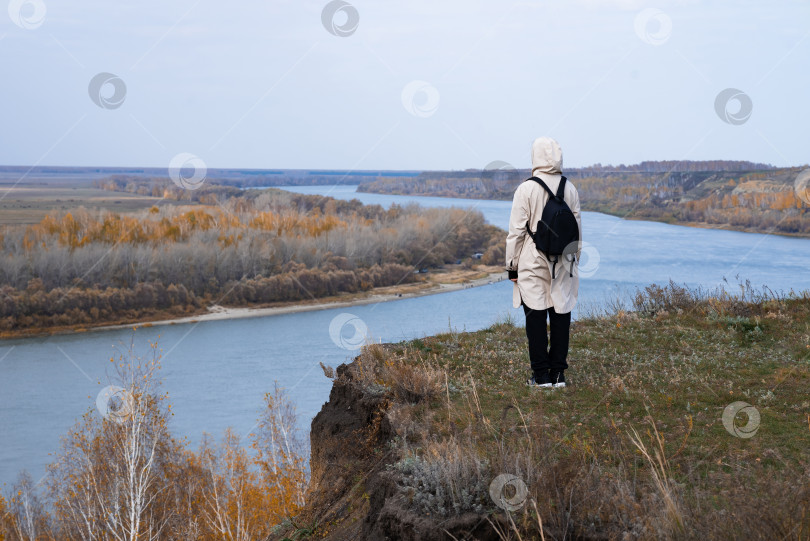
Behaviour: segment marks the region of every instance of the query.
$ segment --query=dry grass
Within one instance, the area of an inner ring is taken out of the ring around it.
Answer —
[[[680,314],[687,312],[724,317],[747,317],[760,314],[776,305],[782,305],[784,300],[788,298],[807,297],[807,293],[800,294],[790,293],[777,293],[767,288],[760,290],[754,288],[749,280],[742,281],[738,279],[738,283],[732,286],[726,281],[727,287],[720,287],[709,290],[701,288],[693,289],[670,280],[668,284],[663,286],[653,284],[637,292],[633,300],[633,308],[640,316],[651,316],[668,315],[672,313]]]
[[[649,470],[652,482],[663,504],[660,522],[664,529],[672,533],[682,533],[684,529],[684,518],[678,494],[671,477],[670,465],[667,461],[663,438],[659,432],[654,421],[648,418],[653,434],[648,433],[651,437],[651,451],[635,428],[631,427],[630,441],[641,453]]]
[[[451,438],[438,441],[427,441],[423,447],[409,449],[403,458],[393,465],[391,469],[398,473],[398,484],[410,508],[422,515],[446,517],[469,512],[483,513],[490,505],[488,491],[491,475],[489,464],[467,445],[467,441]]]
[[[354,380],[373,392],[390,391],[397,400],[408,403],[416,403],[434,398],[445,390],[445,384],[443,380],[443,372],[433,367],[430,362],[422,358],[417,354],[412,363],[395,362],[380,344],[370,344],[364,346],[352,366]]]

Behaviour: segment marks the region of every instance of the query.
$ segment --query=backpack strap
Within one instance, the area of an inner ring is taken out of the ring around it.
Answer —
[[[557,194],[556,194],[559,199],[564,200],[564,191],[567,178],[565,176],[561,176],[561,179],[558,187]]]
[[[552,198],[558,198],[564,200],[564,194],[565,184],[567,179],[565,176],[561,176],[560,183],[556,194],[547,186],[543,180],[537,177],[533,176],[526,180],[533,180],[540,184]]]
[[[556,197],[556,195],[551,190],[545,183],[545,182],[541,179],[537,177],[533,176],[528,179],[529,180],[533,180],[540,184],[548,193],[550,197]]]
[[[548,193],[550,197],[555,197],[555,195],[550,189],[544,182],[543,180],[537,177],[533,176],[526,180],[533,180],[540,184]],[[529,221],[527,221],[526,228],[527,232],[532,240],[535,240],[534,234],[531,232],[530,225]]]

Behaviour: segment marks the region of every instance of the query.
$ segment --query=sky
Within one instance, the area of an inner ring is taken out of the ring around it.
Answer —
[[[603,0],[534,1],[444,0],[274,0],[227,2],[208,0],[10,0],[7,11],[0,10],[0,109],[0,165],[53,165],[163,167],[192,156],[209,168],[401,169],[480,169],[497,160],[528,169],[532,139],[546,134],[561,142],[566,167],[629,164],[647,160],[747,160],[785,166],[809,163],[806,128],[810,123],[810,1]]]

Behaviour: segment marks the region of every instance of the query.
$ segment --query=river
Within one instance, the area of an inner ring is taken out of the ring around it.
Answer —
[[[511,283],[504,281],[447,293],[352,307],[242,319],[213,321],[137,329],[94,331],[78,334],[0,341],[0,483],[11,483],[21,469],[26,468],[37,481],[42,477],[63,435],[84,412],[93,409],[98,391],[109,383],[110,357],[126,349],[133,337],[137,352],[147,353],[149,340],[157,340],[163,353],[161,377],[173,407],[172,432],[196,445],[204,431],[218,437],[228,425],[244,436],[250,432],[262,406],[263,395],[278,381],[296,403],[300,425],[304,430],[328,397],[331,384],[318,365],[335,366],[353,357],[357,330],[366,331],[376,341],[391,342],[452,330],[479,330],[511,315],[520,323],[523,313],[511,307]],[[670,280],[710,288],[748,278],[756,288],[766,285],[776,292],[810,290],[810,240],[627,220],[587,211],[583,215],[584,239],[587,243],[580,289],[581,307],[596,307],[609,298],[628,297],[637,288]],[[414,202],[427,206],[458,206],[480,210],[490,223],[506,228],[511,202],[355,193],[355,186],[288,187],[300,193],[317,193],[384,206]]]

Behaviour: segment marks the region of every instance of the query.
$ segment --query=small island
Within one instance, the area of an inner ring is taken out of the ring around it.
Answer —
[[[56,175],[57,180],[12,189],[3,204],[6,223],[0,226],[0,293],[0,338],[37,334],[80,331],[95,327],[238,317],[395,299],[497,280],[502,268],[504,231],[486,223],[481,212],[456,209],[426,209],[416,205],[384,207],[322,196],[296,194],[272,188],[249,190],[213,183],[195,191],[179,189],[166,178],[103,178],[88,182],[68,182],[65,175]]]

